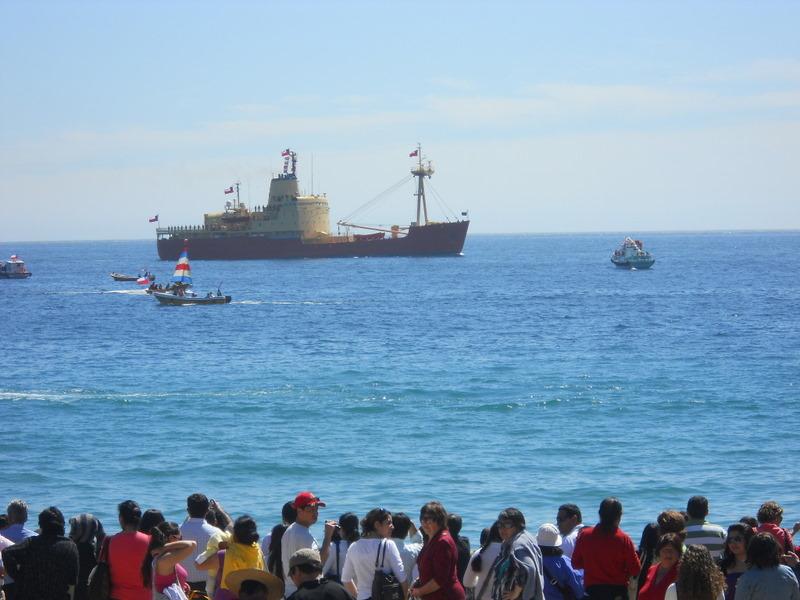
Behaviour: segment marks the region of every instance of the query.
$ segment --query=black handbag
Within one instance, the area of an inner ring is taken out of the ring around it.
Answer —
[[[111,583],[110,578],[110,569],[108,561],[108,547],[110,542],[110,538],[105,538],[103,542],[97,563],[88,576],[87,593],[88,600],[109,600],[110,596]]]
[[[387,541],[381,539],[376,557],[375,566],[375,571],[372,584],[372,593],[371,600],[402,600],[403,598],[401,583],[393,573],[385,573],[382,569],[385,557]]]

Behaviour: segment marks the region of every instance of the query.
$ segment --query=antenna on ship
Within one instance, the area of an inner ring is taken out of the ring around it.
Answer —
[[[235,184],[236,192],[236,201],[235,208],[239,209],[240,203],[240,183],[238,180]]]
[[[418,178],[418,186],[416,195],[417,199],[417,209],[416,224],[420,225],[421,212],[424,216],[424,224],[427,225],[428,221],[427,207],[424,186],[424,177],[430,178],[434,171],[429,160],[426,167],[423,164],[423,158],[421,148],[421,144],[418,143],[416,150],[409,155],[412,157],[416,156],[418,160],[417,168],[412,170],[411,174]]]

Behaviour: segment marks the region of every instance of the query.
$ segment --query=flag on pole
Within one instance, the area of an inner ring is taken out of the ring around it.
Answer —
[[[155,216],[148,219],[148,221],[151,223],[160,221],[159,220],[159,215],[155,215]]]
[[[144,285],[148,285],[152,282],[148,276],[141,276],[143,277],[139,277],[136,281],[137,284]]]
[[[417,157],[418,155],[418,150],[419,149],[415,150],[409,154],[409,157]]]
[[[224,190],[225,195],[226,194],[230,194],[234,192],[234,188],[235,187],[231,186],[230,187]]]
[[[286,157],[290,155],[291,154],[291,150],[288,148],[283,151],[282,151],[281,155],[282,157]]]

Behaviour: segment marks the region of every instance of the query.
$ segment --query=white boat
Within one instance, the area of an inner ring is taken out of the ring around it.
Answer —
[[[611,258],[611,262],[620,268],[635,269],[648,269],[654,264],[655,260],[650,253],[643,249],[643,243],[639,240],[635,240],[627,236],[620,247],[615,250]]]
[[[17,255],[12,255],[8,260],[0,264],[0,278],[13,279],[22,279],[31,277],[32,273],[27,268],[23,260]]]
[[[160,290],[152,288],[148,290],[158,302],[165,305],[212,304],[225,304],[231,302],[232,296],[223,295],[218,288],[216,295],[210,292],[204,296],[196,294],[192,289],[192,276],[188,258],[188,245],[185,245],[176,265],[171,281],[170,289]]]

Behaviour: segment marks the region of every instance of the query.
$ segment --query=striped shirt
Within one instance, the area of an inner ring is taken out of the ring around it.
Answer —
[[[686,538],[685,543],[687,546],[692,544],[705,546],[709,551],[713,559],[720,558],[725,545],[726,533],[722,527],[700,519],[691,519],[687,522],[686,531]]]

